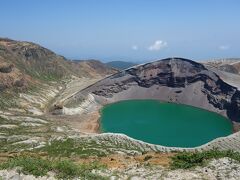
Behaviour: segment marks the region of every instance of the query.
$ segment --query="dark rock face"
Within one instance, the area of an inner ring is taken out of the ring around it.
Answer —
[[[0,67],[0,73],[9,73],[13,70],[14,66],[12,63],[11,65],[5,66]]]
[[[160,62],[154,63],[153,64],[149,63],[138,68],[133,68],[129,70],[125,71],[129,74],[137,78],[133,79],[139,84],[137,85],[148,88],[152,86],[157,84],[159,85],[171,87],[185,87],[186,84],[195,82],[196,81],[201,80],[205,80],[207,79],[203,76],[205,75],[197,74],[202,70],[206,70],[205,67],[200,64],[193,62],[195,66],[189,66],[188,60],[182,61],[184,60],[180,59],[176,61],[171,65],[169,59],[165,59]],[[180,74],[184,74],[188,73],[192,75],[193,76],[184,76],[180,75],[180,76],[175,75],[174,71],[172,70],[173,66],[178,70]]]
[[[20,79],[15,81],[14,86],[18,87],[22,87],[27,86],[27,81],[23,78]]]
[[[227,115],[231,120],[238,122],[240,122],[240,92],[238,91],[232,96],[231,101],[230,103],[226,103]]]
[[[114,75],[99,82],[85,90],[86,91],[101,97],[108,98],[112,98],[116,96],[120,93],[130,89],[133,87],[139,87],[147,89],[152,91],[151,87],[155,86],[159,87],[165,87],[170,89],[168,90],[177,89],[174,91],[175,95],[180,95],[184,93],[185,89],[196,84],[202,84],[202,85],[196,98],[192,94],[188,94],[188,96],[193,96],[194,105],[197,105],[199,100],[199,107],[204,107],[207,109],[210,105],[203,105],[199,97],[206,98],[208,102],[206,103],[213,105],[213,111],[218,112],[225,111],[227,117],[234,121],[239,121],[240,115],[240,92],[235,88],[221,80],[218,75],[213,72],[206,69],[203,65],[190,60],[179,58],[168,58],[170,59],[165,59],[151,63],[144,64],[121,72]],[[176,101],[179,103],[185,103],[184,96],[181,101]],[[161,94],[162,92],[156,89],[154,93]],[[191,105],[191,101],[187,103]],[[171,97],[170,100],[175,99]]]

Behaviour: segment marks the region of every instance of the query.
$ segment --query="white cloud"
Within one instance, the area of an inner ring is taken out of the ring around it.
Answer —
[[[132,48],[134,50],[138,50],[138,46],[137,45],[133,45]]]
[[[158,40],[154,42],[154,44],[149,47],[148,46],[148,50],[153,51],[158,51],[162,49],[163,48],[167,47],[167,42],[160,40]]]
[[[231,47],[228,45],[222,45],[218,47],[220,48],[218,49],[223,50],[227,50]]]

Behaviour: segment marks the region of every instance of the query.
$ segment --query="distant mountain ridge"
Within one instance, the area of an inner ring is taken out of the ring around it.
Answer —
[[[108,74],[112,74],[118,72],[118,71],[113,68],[108,66],[104,63],[103,63],[99,60],[91,59],[87,59],[89,60],[72,60],[73,63],[75,63],[79,64],[85,68],[87,67],[85,66],[89,66],[88,74],[89,73],[97,71],[97,73],[104,76],[104,75]],[[86,71],[86,69],[82,69],[84,70]],[[79,67],[81,69],[83,68]],[[92,70],[92,71],[90,70],[91,68]]]
[[[131,67],[137,65],[137,63],[130,62],[124,61],[112,61],[105,63],[107,66],[121,70],[123,70]]]

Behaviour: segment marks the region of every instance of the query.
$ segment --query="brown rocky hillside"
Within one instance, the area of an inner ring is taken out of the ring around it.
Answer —
[[[55,81],[63,78],[72,76],[81,77],[89,77],[104,76],[115,73],[117,71],[108,67],[99,61],[92,60],[88,62],[89,61],[70,61],[62,56],[58,55],[51,51],[41,46],[34,43],[29,42],[17,41],[5,38],[0,38],[0,91],[11,88],[25,89],[30,83],[39,82]]]

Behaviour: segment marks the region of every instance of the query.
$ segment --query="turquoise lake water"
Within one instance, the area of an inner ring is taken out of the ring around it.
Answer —
[[[155,100],[128,100],[106,105],[101,111],[101,131],[104,132],[123,133],[133,138],[154,144],[175,147],[195,147],[206,143],[218,137],[226,136],[231,134],[233,130],[232,123],[226,118],[218,114],[201,109],[190,106],[178,104],[162,102]]]

